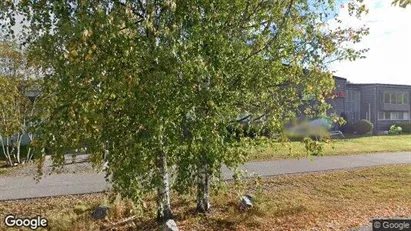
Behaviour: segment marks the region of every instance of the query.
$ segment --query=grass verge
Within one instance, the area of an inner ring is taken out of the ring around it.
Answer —
[[[8,161],[4,161],[0,160],[0,176],[11,176],[15,173],[29,166],[33,167],[34,165],[33,163],[19,164],[21,165],[15,166],[9,166],[7,162]]]
[[[329,143],[324,143],[323,155],[327,156],[344,155],[370,153],[389,152],[394,152],[411,151],[411,134],[404,135],[394,135],[372,136],[365,136],[361,137],[355,136],[344,139],[334,139]],[[285,144],[275,143],[273,147],[267,148],[260,151],[254,150],[250,151],[249,161],[278,160],[276,159],[296,158],[307,157],[307,152],[304,146],[304,144],[299,141],[293,141]]]
[[[235,185],[231,182],[227,182],[225,188],[218,194],[214,194],[212,198],[213,205],[211,213],[206,216],[199,216],[194,213],[195,204],[192,200],[174,195],[173,207],[177,222],[181,230],[344,230],[368,223],[374,217],[392,216],[405,217],[411,215],[411,165],[395,165],[382,167],[323,173],[291,175],[245,181],[242,185]],[[130,202],[118,198],[113,202],[109,202],[109,194],[94,194],[14,201],[0,202],[0,214],[15,214],[21,216],[30,216],[41,215],[49,220],[49,230],[99,230],[132,215],[138,215],[137,219],[120,227],[115,230],[156,230],[154,202],[149,199],[139,214]],[[110,214],[107,220],[101,221],[92,221],[89,209],[100,204],[108,204],[110,208]],[[252,193],[255,197],[255,207],[242,211],[239,207],[239,196],[244,193]],[[3,231],[5,226],[0,226]]]
[[[323,152],[323,156],[347,155],[356,154],[388,152],[394,152],[411,151],[411,134],[406,134],[404,135],[393,135],[371,136],[351,136],[344,139],[334,139],[328,143],[324,143]],[[303,143],[299,141],[293,141],[288,143],[275,143],[272,147],[266,148],[262,148],[260,147],[258,151],[255,149],[250,150],[249,154],[248,161],[254,161],[275,160],[293,158],[300,158],[307,157],[308,155]],[[34,164],[30,164],[20,165],[16,167],[6,167],[6,161],[0,158],[0,176],[10,176],[14,175],[24,168],[31,167],[33,168]],[[31,176],[34,171],[28,171]]]

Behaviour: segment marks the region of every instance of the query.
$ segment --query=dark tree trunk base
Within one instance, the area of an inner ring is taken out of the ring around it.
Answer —
[[[211,208],[210,206],[206,207],[208,206],[204,207],[198,207],[197,205],[196,211],[197,213],[202,214],[207,214],[211,212]]]
[[[174,215],[173,217],[171,210],[165,210],[163,211],[158,211],[157,214],[157,223],[160,225],[162,225],[170,219],[174,219]]]

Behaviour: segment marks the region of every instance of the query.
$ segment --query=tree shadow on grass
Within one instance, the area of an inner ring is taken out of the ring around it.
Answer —
[[[239,204],[235,201],[230,201],[225,203],[214,210],[209,215],[202,218],[202,222],[207,229],[212,230],[236,230],[240,227],[250,230],[258,229],[261,225],[256,218],[265,217],[265,212],[260,210],[257,206],[246,209],[242,209]]]

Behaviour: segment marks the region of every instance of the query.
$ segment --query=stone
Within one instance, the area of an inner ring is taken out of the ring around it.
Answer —
[[[169,219],[163,226],[162,231],[177,231],[179,230],[177,226],[177,225],[173,219]]]
[[[109,165],[108,166],[108,161],[107,161],[105,162],[104,163],[102,167],[104,171],[105,170],[108,169]]]
[[[245,208],[249,208],[253,207],[253,197],[249,195],[245,195],[241,197],[241,207],[245,209]]]
[[[100,205],[99,206],[95,208],[92,214],[93,219],[97,220],[101,219],[105,219],[107,217],[108,213],[109,207]]]

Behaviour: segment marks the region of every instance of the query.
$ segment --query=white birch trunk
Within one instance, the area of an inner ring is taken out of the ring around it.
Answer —
[[[10,166],[13,166],[13,162],[10,155],[9,155],[7,143],[7,140],[5,145],[3,137],[0,133],[0,138],[2,146],[3,153],[7,160]]]
[[[21,143],[23,135],[21,134],[17,134],[16,147],[17,151],[16,149],[16,159],[17,163],[19,163],[20,165],[21,161],[20,155],[21,153]]]
[[[6,151],[8,156],[10,157],[11,165],[12,167],[14,164],[13,158],[14,159],[15,159],[15,155],[13,155],[14,151],[14,148],[11,141],[10,137],[6,137]],[[11,149],[10,151],[10,147],[11,145]]]
[[[210,199],[210,187],[209,170],[208,165],[206,162],[206,155],[203,151],[201,154],[202,162],[198,169],[197,196],[197,212],[201,213],[205,213],[209,211],[211,206]]]
[[[157,161],[157,166],[159,171],[159,175],[161,179],[160,185],[159,186],[157,190],[158,195],[157,196],[157,219],[159,223],[163,223],[167,221],[168,219],[172,219],[172,214],[170,202],[170,188],[169,175],[167,165],[167,153],[163,151],[162,150],[159,154]]]
[[[30,144],[32,143],[33,139],[34,138],[32,134],[27,134],[29,139],[29,143],[26,157],[26,162],[30,162],[32,159],[33,157],[33,153],[32,155]]]

